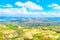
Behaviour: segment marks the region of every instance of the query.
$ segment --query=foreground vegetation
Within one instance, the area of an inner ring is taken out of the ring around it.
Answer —
[[[0,24],[0,40],[60,40],[60,27],[54,26],[41,27],[40,26],[38,27],[34,27],[36,28],[32,27],[25,27],[17,26],[12,24],[6,25]]]

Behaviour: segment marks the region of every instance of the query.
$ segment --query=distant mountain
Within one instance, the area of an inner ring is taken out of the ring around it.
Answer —
[[[27,17],[0,17],[0,23],[3,22],[3,23],[6,22],[16,22],[20,23],[20,26],[22,22],[23,24],[21,25],[26,26],[49,26],[54,25],[59,26],[60,24],[60,17],[41,17],[39,18],[35,17],[37,18]]]
[[[33,17],[2,17],[1,15],[0,19],[1,21],[5,20],[5,21],[7,20],[10,21],[8,20],[12,21],[10,20],[16,21],[14,20],[19,21],[60,21],[60,17],[38,17],[40,18],[36,17],[35,18]]]

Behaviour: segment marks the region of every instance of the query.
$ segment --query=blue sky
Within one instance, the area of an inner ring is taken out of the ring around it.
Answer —
[[[0,0],[0,16],[14,16],[19,17],[23,16],[26,17],[60,17],[60,0]]]

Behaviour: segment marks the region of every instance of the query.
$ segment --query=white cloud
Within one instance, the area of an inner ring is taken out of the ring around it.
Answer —
[[[42,17],[56,17],[60,16],[60,13],[50,12],[41,11],[40,10],[42,10],[44,9],[40,6],[32,2],[29,1],[25,3],[17,2],[15,4],[20,7],[22,6],[22,8],[12,8],[12,6],[13,5],[8,4],[4,7],[11,7],[11,8],[0,8],[0,15],[13,16],[22,16],[20,15],[25,16],[33,16],[37,17],[35,16]],[[60,9],[60,6],[57,4],[53,4],[49,6],[53,8],[56,9]],[[36,11],[32,11],[28,11],[29,8],[30,10],[34,10]],[[38,11],[35,10],[38,10],[39,10],[40,11]],[[28,8],[28,9],[27,9],[27,8]]]
[[[60,6],[58,4],[54,4],[53,2],[52,6],[55,7]]]
[[[22,16],[20,15],[24,16],[28,16],[39,17],[60,17],[60,11],[59,13],[51,12],[47,12],[43,11],[39,12],[37,11],[35,12],[29,11],[24,7],[22,8],[4,8],[2,9],[1,7],[0,11],[0,15],[11,16]]]
[[[17,2],[14,4],[20,7],[21,6],[27,8],[31,10],[42,10],[44,9],[40,6],[30,1],[28,1],[24,3],[18,2]]]
[[[14,4],[20,7],[24,5],[24,4],[20,2],[17,2]]]
[[[26,8],[23,7],[21,11],[24,13],[22,14],[29,14]]]
[[[47,12],[49,16],[56,16],[56,13],[54,12]]]
[[[49,4],[48,7],[56,7],[60,5],[53,3],[51,4]]]
[[[12,5],[8,4],[7,3],[6,7],[12,7]]]
[[[60,9],[60,6],[56,6],[58,7],[54,7],[54,9]]]
[[[60,5],[53,3],[50,5],[48,5],[48,7],[52,7],[54,9],[60,9]]]
[[[0,11],[0,15],[11,16],[21,16],[19,15],[25,16],[23,15],[30,16],[42,16],[43,12],[42,14],[39,12],[31,12],[30,10],[30,12],[24,7],[20,8],[4,8],[2,9],[1,7]]]
[[[0,7],[7,7],[12,8],[13,6],[9,4],[5,4],[7,5],[0,5]]]
[[[24,8],[1,8],[0,11],[0,16],[2,14],[7,15],[11,15],[9,16],[14,15],[12,16],[17,15],[15,16],[24,15],[28,15],[29,14],[27,10],[25,9],[27,8],[22,7]]]
[[[45,12],[40,12],[41,15],[45,17],[55,17],[54,12],[47,12],[43,11]]]
[[[24,7],[28,8],[32,10],[42,10],[44,9],[40,6],[30,1],[27,1],[24,5]]]

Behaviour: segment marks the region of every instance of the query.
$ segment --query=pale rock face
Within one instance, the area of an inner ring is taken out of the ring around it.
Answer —
[[[27,32],[23,35],[26,37],[30,39],[32,39],[33,38],[31,33],[29,32]]]
[[[18,40],[24,40],[22,38],[18,38]]]
[[[11,34],[7,37],[12,38],[13,36],[13,34]]]

